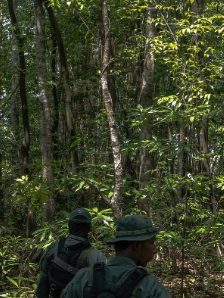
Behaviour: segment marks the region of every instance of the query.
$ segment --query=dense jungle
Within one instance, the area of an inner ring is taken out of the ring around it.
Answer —
[[[6,0],[1,0],[0,5],[0,272],[0,297],[33,297],[39,274],[39,260],[49,244],[68,234],[67,224],[70,212],[76,208],[83,207],[89,210],[93,220],[90,239],[94,246],[103,251],[108,258],[114,254],[114,250],[105,244],[105,240],[112,236],[115,230],[115,222],[118,217],[136,214],[147,214],[155,224],[160,223],[164,228],[157,238],[158,252],[154,261],[148,264],[148,271],[157,277],[169,291],[173,298],[224,297],[224,71],[224,2],[219,0]]]

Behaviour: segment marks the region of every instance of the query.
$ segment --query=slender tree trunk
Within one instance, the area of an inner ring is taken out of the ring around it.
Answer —
[[[204,10],[204,0],[194,0],[191,4],[191,11],[196,15],[194,16],[202,14]]]
[[[172,124],[168,123],[168,138],[169,142],[172,142],[173,137],[172,136],[171,125]],[[168,165],[169,163],[170,173],[172,176],[174,173],[174,159],[170,161],[169,161]]]
[[[116,88],[115,81],[115,77],[113,73],[114,66],[114,62],[113,57],[114,59],[113,48],[111,43],[111,39],[110,41],[110,58],[111,62],[108,66],[108,74],[109,72],[108,79],[108,85],[109,91],[111,95],[113,105],[113,109],[115,112],[115,108],[117,100]]]
[[[154,6],[148,8],[146,14],[146,23],[147,21],[146,30],[146,38],[145,57],[142,77],[142,81],[140,93],[140,103],[144,109],[148,108],[153,106],[154,92],[154,69],[155,65],[154,61],[155,59],[154,54],[150,52],[150,48],[149,43],[150,39],[153,39],[156,35],[156,29],[155,24],[152,19],[156,18],[156,10]],[[152,176],[151,171],[155,168],[154,162],[154,158],[153,153],[149,153],[149,150],[142,148],[140,154],[140,168],[139,179],[141,183],[141,188],[144,188],[149,182]],[[145,140],[152,140],[152,134],[153,118],[147,118],[144,122],[140,134],[140,139],[144,141]],[[151,215],[151,208],[145,200],[141,200],[139,203],[139,207],[150,215]]]
[[[30,130],[29,126],[28,107],[27,103],[26,86],[26,71],[25,58],[23,49],[24,47],[24,43],[22,35],[18,26],[16,16],[14,11],[14,7],[13,0],[8,0],[8,4],[11,21],[15,35],[17,40],[19,51],[19,78],[20,94],[22,109],[22,114],[24,133],[24,139],[21,146],[21,151],[23,162],[24,174],[29,176],[28,160],[30,141]]]
[[[119,206],[121,199],[121,190],[123,183],[123,173],[121,157],[118,135],[116,124],[115,116],[113,108],[113,102],[112,97],[109,90],[108,78],[109,74],[109,65],[111,61],[111,55],[110,48],[111,50],[110,29],[110,20],[109,18],[106,0],[101,0],[104,35],[104,45],[102,66],[101,77],[101,83],[103,98],[107,114],[108,123],[109,123],[111,142],[114,163],[115,173],[115,181],[114,192],[111,201],[111,207],[116,218],[122,215]]]
[[[186,130],[184,125],[181,121],[180,123],[179,132],[179,145],[178,162],[178,174],[179,178],[183,178],[185,174],[185,155],[184,148],[186,132],[184,131]],[[177,202],[175,203],[182,202],[184,189],[183,188],[181,185],[178,189],[177,194]]]
[[[16,16],[14,10],[14,5],[13,0],[8,0],[8,5],[11,21],[13,27],[13,31],[18,44],[19,66],[19,80],[20,94],[22,109],[22,115],[24,134],[24,138],[21,147],[21,154],[23,162],[23,170],[25,175],[30,179],[29,174],[28,160],[29,156],[30,138],[30,131],[29,122],[28,109],[26,89],[26,68],[24,50],[23,52],[24,45],[24,41],[17,22]],[[28,204],[27,224],[26,237],[30,237],[33,231],[33,213],[30,208],[30,204]]]
[[[18,90],[17,92],[19,86],[18,69],[18,57],[19,57],[18,53],[18,49],[16,37],[14,32],[12,32],[12,60],[13,68],[12,87],[11,106],[11,118],[12,130],[15,141],[18,141],[18,136],[19,120],[19,116],[18,97]],[[13,150],[14,152],[13,156],[15,157],[16,150]]]
[[[59,52],[61,65],[62,75],[64,86],[65,97],[66,113],[67,125],[70,133],[71,143],[71,145],[74,140],[75,134],[75,129],[72,112],[71,93],[70,82],[70,78],[68,69],[67,64],[66,54],[60,30],[52,7],[49,1],[45,0],[44,2],[49,15],[50,22],[55,34],[56,39]],[[78,170],[78,157],[77,152],[75,147],[71,147],[71,157],[72,169],[74,174],[77,174]]]
[[[177,173],[178,176],[180,181],[185,176],[186,158],[185,153],[184,146],[186,142],[185,137],[186,139],[186,129],[184,124],[180,119],[180,123],[179,121],[177,129],[179,131],[178,150],[178,157],[177,155],[178,160]],[[183,203],[184,192],[187,196],[186,189],[183,185],[181,185],[177,188],[177,192],[173,194],[174,199],[174,203],[173,204],[174,210],[176,210],[176,205],[179,203]],[[179,221],[179,216],[177,212],[178,211],[173,211],[172,218],[175,223],[178,223]]]
[[[13,140],[11,148],[11,152],[12,160],[17,162],[17,158],[15,160],[15,157],[20,158],[20,154],[18,145],[19,139],[19,77],[18,73],[19,65],[19,58],[18,45],[16,37],[14,31],[12,31],[12,67],[13,73],[12,78],[11,89],[12,87],[11,106],[11,118],[12,132]],[[14,2],[14,10],[16,13],[17,6],[16,2],[15,4]],[[21,165],[19,162],[19,166]]]
[[[42,4],[42,0],[34,0],[34,4],[36,24],[36,35],[35,39],[36,43],[36,51],[37,71],[39,90],[40,109],[41,125],[42,156],[43,172],[43,178],[47,183],[49,190],[50,190],[49,201],[45,202],[43,206],[43,221],[49,221],[53,219],[55,210],[53,192],[53,184],[54,180],[53,175],[53,168],[51,164],[53,161],[53,149],[52,142],[51,125],[50,104],[47,92],[47,84],[46,86],[47,78],[46,55],[46,44],[45,29],[44,10]]]
[[[57,160],[58,158],[58,136],[59,116],[59,103],[57,91],[56,82],[56,57],[57,49],[56,51],[57,44],[56,39],[54,33],[52,38],[53,44],[52,59],[51,63],[52,79],[52,80],[54,84],[53,87],[52,92],[54,104],[53,122],[52,133],[52,134],[54,153],[54,160]]]
[[[210,159],[208,156],[209,151],[208,144],[208,120],[207,118],[203,118],[201,124],[199,137],[200,147],[202,151],[203,157],[203,159],[201,163],[201,171],[209,181],[210,189],[209,193],[208,194],[209,200],[207,204],[207,209],[216,215],[217,211],[216,210],[216,202],[214,194],[214,187],[212,181],[211,182],[212,177],[212,173],[211,168]]]

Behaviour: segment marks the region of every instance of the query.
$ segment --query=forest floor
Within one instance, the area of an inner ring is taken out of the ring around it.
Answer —
[[[164,286],[168,289],[170,293],[172,298],[209,298],[207,297],[214,298],[224,298],[224,272],[218,272],[215,274],[208,274],[202,269],[199,271],[190,273],[186,265],[186,269],[187,275],[186,273],[182,279],[181,269],[176,275],[171,275],[164,273],[162,279],[158,275],[158,278]],[[180,269],[182,268],[177,268]]]
[[[210,276],[210,282],[212,282],[212,286],[211,283],[208,289],[207,286],[209,282],[206,277],[204,281],[200,278],[198,279],[191,275],[186,275],[183,284],[183,291],[182,288],[182,279],[180,278],[168,278],[166,282],[162,281],[163,285],[168,289],[170,293],[172,298],[178,298],[182,297],[187,298],[223,298],[224,296],[224,289],[223,276],[219,275],[215,276]]]

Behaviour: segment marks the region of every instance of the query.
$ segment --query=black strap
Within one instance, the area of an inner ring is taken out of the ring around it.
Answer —
[[[55,257],[53,261],[53,262],[66,271],[73,274],[74,275],[80,270],[75,267],[65,262],[61,259],[59,257]]]
[[[80,253],[80,254],[76,262],[76,266],[79,270],[80,269],[84,267],[86,267],[85,264],[87,265],[86,262],[86,260],[89,254],[94,248],[90,246],[88,247]]]
[[[60,258],[59,259],[58,255],[64,246],[66,240],[67,239],[63,237],[61,238],[60,238],[59,242],[55,251],[54,258],[53,262],[66,271],[73,274],[74,275],[83,267],[88,255],[93,248],[90,245],[88,240],[86,240],[82,242],[75,245],[69,247],[70,249],[73,248],[73,249],[76,248],[84,247],[89,245],[89,247],[88,247],[81,252],[76,262],[76,267],[73,266],[68,263],[67,263]]]
[[[60,238],[60,239],[54,252],[54,257],[57,257],[58,253],[58,251],[59,253],[64,246],[64,242],[65,244],[66,239],[67,238],[64,237]]]
[[[89,297],[94,298],[98,296],[102,291],[103,293],[105,281],[104,280],[104,275],[105,263],[101,262],[98,262],[94,264],[93,269],[93,281],[92,286],[90,290],[88,298]]]
[[[136,268],[126,279],[122,285],[120,285],[118,289],[114,291],[110,288],[109,290],[113,293],[116,298],[130,298],[133,290],[138,283],[146,276],[148,275],[147,271],[142,268]],[[95,263],[93,269],[93,279],[92,286],[89,293],[88,297],[95,298],[97,298],[100,293],[108,289],[107,285],[105,283],[105,264],[101,262],[102,263]]]
[[[142,268],[136,268],[126,279],[124,282],[115,293],[114,293],[117,298],[127,298],[131,297],[132,292],[135,287],[144,277],[148,275],[147,271]]]

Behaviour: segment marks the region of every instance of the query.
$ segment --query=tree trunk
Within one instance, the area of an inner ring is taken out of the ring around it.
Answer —
[[[204,10],[204,0],[194,0],[191,4],[191,11],[196,15],[194,16],[202,14]]]
[[[28,160],[30,141],[30,131],[29,124],[28,107],[27,103],[26,86],[26,71],[25,58],[23,49],[24,47],[24,43],[23,38],[18,26],[16,16],[15,16],[13,0],[8,0],[8,4],[11,21],[15,35],[17,40],[19,51],[19,78],[20,94],[22,109],[23,128],[24,130],[24,139],[21,146],[21,151],[23,162],[24,174],[29,176]]]
[[[52,37],[53,43],[52,58],[51,65],[52,77],[53,85],[52,92],[54,104],[53,123],[52,131],[53,149],[54,156],[54,160],[57,160],[58,158],[58,136],[59,116],[59,103],[57,91],[56,82],[56,55],[57,51],[56,50],[57,44],[56,39],[54,33]]]
[[[146,30],[146,36],[145,57],[142,77],[142,81],[140,93],[140,103],[144,109],[148,108],[153,106],[154,92],[154,62],[155,58],[153,53],[150,52],[150,48],[149,43],[150,39],[153,39],[156,35],[156,28],[154,23],[152,19],[156,17],[156,9],[154,6],[148,8],[146,14],[146,23],[147,21]],[[151,171],[154,169],[154,158],[153,153],[149,153],[150,150],[142,148],[140,155],[140,168],[139,179],[141,183],[141,188],[144,188],[149,182],[152,175]],[[145,140],[152,140],[152,134],[153,118],[147,118],[144,122],[140,134],[140,139],[144,141]],[[139,205],[140,209],[146,211],[148,215],[151,215],[151,208],[145,200],[140,200]]]
[[[109,90],[108,78],[109,74],[109,65],[111,61],[111,55],[110,48],[111,50],[110,31],[110,21],[108,13],[107,5],[106,0],[101,0],[104,35],[104,45],[102,66],[101,77],[101,83],[103,98],[110,130],[111,143],[113,155],[114,164],[115,172],[115,181],[114,192],[110,203],[115,217],[116,218],[122,215],[119,206],[121,199],[121,189],[123,185],[123,173],[121,157],[118,135],[116,124],[115,116],[113,108],[113,102],[112,97]]]
[[[18,136],[19,120],[19,116],[18,97],[18,90],[17,92],[19,86],[18,71],[17,72],[18,66],[18,57],[19,57],[18,53],[18,49],[16,37],[14,32],[12,32],[12,63],[13,67],[12,86],[11,106],[11,120],[13,136],[15,141],[18,141]],[[15,158],[16,149],[16,147],[13,151],[13,155]]]
[[[43,180],[47,181],[47,184],[50,191],[49,201],[45,202],[43,206],[43,221],[49,221],[53,219],[55,210],[53,192],[53,184],[54,180],[53,175],[53,168],[51,164],[53,161],[53,149],[52,142],[51,125],[50,104],[49,99],[47,93],[47,84],[46,86],[47,78],[46,55],[46,44],[45,29],[44,10],[42,4],[42,0],[34,0],[34,4],[36,24],[36,35],[35,39],[36,43],[36,55],[37,71],[39,90],[40,109],[41,129],[42,156],[43,172]]]
[[[185,161],[186,163],[185,156],[184,145],[185,143],[186,131],[184,123],[183,124],[181,120],[179,126],[179,137],[178,164],[178,173],[179,179],[183,178],[185,175]],[[179,186],[177,192],[177,197],[174,206],[180,202],[182,203],[184,194],[186,191],[183,186]],[[175,212],[174,217],[177,222],[179,219],[177,214]]]
[[[21,154],[23,162],[23,167],[24,175],[28,176],[28,179],[30,179],[29,174],[28,160],[29,156],[30,138],[30,133],[29,120],[28,109],[26,89],[26,68],[24,50],[23,52],[24,45],[24,41],[17,22],[16,16],[14,10],[14,5],[13,0],[8,0],[8,5],[11,21],[13,27],[13,31],[18,44],[19,66],[19,80],[20,94],[22,109],[22,116],[24,133],[24,137],[23,141],[21,145]],[[29,237],[33,234],[33,213],[30,209],[30,204],[28,204],[27,225],[26,236]]]
[[[177,170],[177,174],[180,181],[185,176],[186,160],[186,156],[184,146],[186,142],[186,129],[184,124],[181,119],[178,125],[177,130],[179,130],[178,150],[178,157],[177,155],[178,161]],[[187,195],[186,189],[180,182],[180,186],[177,188],[177,192],[173,194],[173,206],[174,210],[172,214],[172,218],[175,223],[179,223],[179,215],[177,211],[176,206],[178,203],[183,203],[184,194],[186,197]]]
[[[62,75],[64,86],[65,97],[66,113],[67,125],[70,133],[71,143],[71,145],[74,140],[75,134],[75,127],[73,121],[72,110],[71,97],[70,78],[67,63],[66,55],[64,45],[59,27],[52,7],[48,0],[45,0],[44,2],[49,15],[50,22],[55,34],[56,39],[59,52],[61,65]],[[72,147],[71,150],[71,160],[73,173],[76,174],[78,173],[78,158],[77,154],[76,147]]]

